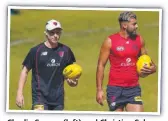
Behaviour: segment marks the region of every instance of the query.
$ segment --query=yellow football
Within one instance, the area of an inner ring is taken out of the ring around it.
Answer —
[[[143,55],[139,57],[137,63],[136,64],[137,68],[137,72],[140,73],[140,71],[143,67],[145,65],[148,67],[150,67],[150,63],[152,62],[150,57],[147,55]]]
[[[76,64],[70,64],[72,65],[68,65],[68,66],[64,68],[63,73],[64,77],[66,78],[73,79],[77,77],[79,78],[81,76],[82,72],[82,67],[80,65]]]

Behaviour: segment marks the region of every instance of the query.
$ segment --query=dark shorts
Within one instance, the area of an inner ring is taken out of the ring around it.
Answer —
[[[44,110],[63,110],[64,108],[64,95],[61,95],[54,100],[54,101],[50,99],[50,102],[49,99],[47,100],[48,99],[41,96],[40,101],[36,98],[37,96],[32,96],[35,97],[34,99],[33,97],[32,108],[33,110],[37,108],[42,108]],[[55,103],[50,103],[53,102]]]
[[[128,103],[133,104],[137,104],[142,105],[143,103],[141,97],[141,90],[140,86],[131,87],[127,87],[111,86],[107,86],[107,100],[109,108],[110,111],[114,111],[118,108],[121,107],[125,107]]]
[[[42,104],[33,104],[32,106],[32,110],[40,109],[43,110],[63,110],[64,108],[64,106],[62,105],[56,105]]]

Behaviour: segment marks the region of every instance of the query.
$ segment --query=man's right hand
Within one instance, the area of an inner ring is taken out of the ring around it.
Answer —
[[[24,104],[24,98],[22,93],[20,92],[18,92],[16,98],[16,105],[20,108],[22,108]]]
[[[104,94],[103,90],[98,90],[96,96],[96,100],[102,107],[103,105],[104,98]]]
[[[72,87],[76,87],[78,84],[78,79],[77,78],[75,79],[65,79],[70,86]]]

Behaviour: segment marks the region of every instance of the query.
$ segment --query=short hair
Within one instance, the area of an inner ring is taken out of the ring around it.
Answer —
[[[126,21],[128,21],[132,18],[137,19],[137,17],[135,13],[128,11],[124,12],[123,12],[119,15],[118,19],[119,23]]]

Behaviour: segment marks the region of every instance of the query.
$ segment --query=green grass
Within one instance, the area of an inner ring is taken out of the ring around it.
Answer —
[[[41,42],[45,39],[43,33],[45,29],[45,22],[50,19],[56,19],[60,21],[64,29],[64,33],[61,38],[61,42],[71,47],[76,57],[77,61],[83,68],[83,74],[80,79],[77,87],[73,88],[69,87],[65,82],[65,110],[80,111],[108,111],[107,103],[102,107],[97,104],[95,99],[96,95],[95,75],[96,71],[96,66],[100,47],[103,40],[110,34],[119,30],[118,25],[117,19],[120,12],[118,11],[85,11],[51,10],[21,10],[21,15],[11,16],[11,28],[10,32],[11,37],[10,39],[11,43],[17,40],[33,40],[28,43],[12,46],[10,49],[10,71],[9,100],[9,109],[19,109],[15,104],[16,93],[19,76],[22,67],[21,65],[24,58],[31,47]],[[139,32],[145,40],[149,55],[158,66],[158,56],[159,24],[159,12],[135,12],[138,17]],[[156,73],[144,79],[140,79],[140,83],[142,87],[142,94],[145,108],[145,112],[157,112],[158,94],[158,74]],[[28,79],[24,89],[25,106],[24,109],[29,110],[31,107],[31,73],[29,73]],[[105,91],[108,78],[109,62],[107,66],[106,65],[105,76],[103,86]],[[94,30],[90,33],[88,33],[87,30]],[[109,27],[109,30],[105,30],[105,27]]]

